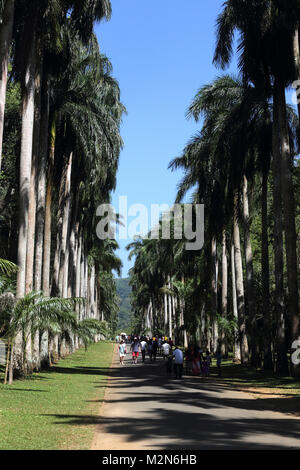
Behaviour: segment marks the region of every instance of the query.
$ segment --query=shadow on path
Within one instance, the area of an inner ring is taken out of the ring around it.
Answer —
[[[181,381],[166,376],[163,360],[159,359],[155,364],[143,364],[133,365],[128,361],[122,368],[115,362],[110,374],[109,393],[105,402],[109,410],[120,410],[118,415],[104,413],[102,417],[90,415],[54,415],[57,419],[57,424],[82,425],[97,425],[113,436],[118,435],[129,443],[136,443],[138,447],[140,441],[151,442],[151,448],[172,449],[277,449],[300,448],[300,420],[276,413],[282,400],[288,402],[289,398],[279,398],[259,400],[253,399],[250,395],[222,386],[219,378],[216,382],[214,378],[184,377]],[[99,375],[107,375],[107,370],[99,368]],[[91,369],[95,375],[96,368],[86,368],[87,374]],[[95,383],[95,387],[100,389],[99,383]]]

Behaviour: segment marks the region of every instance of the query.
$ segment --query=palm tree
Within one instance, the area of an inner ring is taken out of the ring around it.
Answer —
[[[110,76],[111,66],[105,57],[100,58],[99,47],[92,32],[94,22],[110,16],[111,6],[108,0],[83,2],[62,0],[47,2],[43,0],[39,3],[38,8],[32,9],[33,2],[18,2],[14,10],[15,22],[14,31],[13,68],[15,77],[19,78],[22,84],[23,113],[22,118],[22,137],[20,165],[20,187],[18,260],[19,268],[17,286],[17,297],[20,298],[34,286],[39,290],[43,287],[44,294],[49,294],[50,270],[52,203],[52,193],[56,175],[53,170],[60,151],[58,147],[65,137],[67,145],[77,132],[76,147],[68,152],[82,163],[76,167],[81,169],[85,166],[85,173],[91,177],[93,190],[80,193],[84,199],[77,204],[78,215],[99,183],[103,186],[102,199],[107,197],[114,184],[119,152],[122,144],[119,135],[119,124],[124,108],[120,103],[120,93],[118,85]],[[62,246],[59,266],[59,283],[62,291],[66,291],[69,275],[69,246],[67,242],[71,229],[71,222],[64,217],[64,242]],[[74,182],[80,186],[82,181],[72,180],[72,166],[70,162],[69,169],[69,207],[73,201],[73,197],[76,192],[76,187],[70,187]],[[61,92],[68,92],[67,101],[58,104],[54,92],[54,85]],[[70,80],[63,83],[67,76],[66,70],[71,71],[77,76],[72,90]],[[85,95],[80,94],[85,69],[86,75]],[[16,340],[16,353],[21,352],[21,337]],[[62,127],[67,124],[68,134],[63,136]],[[84,263],[86,268],[88,248],[84,252]],[[85,279],[83,283],[87,284],[87,268],[85,270]],[[77,54],[77,62],[73,61],[75,49]],[[68,214],[68,206],[64,206],[64,213]],[[34,246],[36,236],[35,259],[34,263]],[[43,16],[43,29],[39,25]],[[82,69],[76,68],[81,61]],[[28,21],[30,14],[34,22]],[[80,44],[80,38],[84,41],[85,45]],[[82,121],[76,123],[75,117]],[[48,142],[51,148],[48,154]],[[80,224],[86,222],[80,219]],[[78,222],[75,217],[74,225]]]
[[[252,245],[250,235],[250,226],[251,224],[250,217],[248,191],[248,181],[245,174],[243,177],[243,208],[244,230],[244,238],[246,266],[246,283],[248,304],[250,320],[251,336],[251,362],[252,366],[257,368],[259,365],[259,354],[257,338],[257,324],[256,317],[255,294],[254,278]]]
[[[52,298],[46,298],[40,293],[32,292],[27,294],[21,299],[17,300],[16,304],[12,312],[9,327],[7,332],[7,336],[11,348],[10,355],[9,378],[9,385],[13,380],[13,374],[15,357],[14,356],[14,343],[17,337],[21,335],[23,339],[21,354],[17,356],[20,362],[18,370],[26,373],[28,365],[26,356],[27,344],[31,334],[34,337],[36,331],[40,328],[44,321],[53,321],[58,323],[62,322],[71,326],[76,323],[76,318],[72,312],[74,308],[74,304],[76,300]]]
[[[238,190],[244,175],[243,162],[244,156],[240,151],[236,158],[240,158],[240,163],[233,159],[233,150],[227,151],[230,146],[234,149],[234,143],[225,145],[221,142],[229,141],[228,134],[231,139],[235,138],[232,129],[232,123],[244,121],[246,117],[240,116],[240,120],[236,121],[236,117],[240,109],[245,114],[245,102],[250,101],[248,96],[252,92],[245,89],[242,84],[233,78],[227,76],[218,78],[213,84],[205,86],[198,92],[189,109],[188,116],[193,116],[197,122],[202,113],[206,119],[202,133],[202,137],[196,137],[185,150],[185,160],[189,162],[190,170],[181,185],[181,192],[197,182],[197,177],[201,183],[201,196],[210,207],[212,239],[219,233],[226,218],[226,211],[231,210],[233,196],[227,188],[236,187],[235,198],[234,232],[236,277],[238,294],[238,306],[240,326],[240,337],[243,363],[248,361],[248,355],[246,342],[243,277],[238,220],[239,194]],[[220,207],[219,200],[223,199],[218,195],[227,193],[229,197],[228,201],[229,205],[227,209]],[[203,178],[199,177],[204,169],[206,173],[206,197],[204,191]],[[212,298],[217,298],[215,281],[213,281],[213,289]],[[222,143],[221,161],[218,155],[220,145],[218,142]],[[230,161],[224,161],[224,155],[229,154]],[[208,143],[208,151],[204,145],[205,138]],[[191,159],[191,155],[196,157],[196,163]],[[254,299],[249,296],[251,306]],[[245,205],[248,204],[248,199],[244,198]],[[217,311],[217,306],[213,306],[213,310]],[[247,280],[252,281],[251,274]],[[231,125],[231,133],[227,132]],[[225,168],[229,162],[229,170]],[[251,317],[255,318],[255,314],[251,313]],[[250,241],[248,236],[248,246],[250,246]],[[228,174],[231,179],[227,182]],[[223,187],[219,184],[221,179]],[[220,224],[215,224],[216,219]],[[206,163],[204,159],[212,163]],[[208,172],[212,173],[209,178]]]
[[[278,163],[275,168],[279,175],[274,174],[275,191],[282,194],[282,201],[278,201],[279,205],[274,204],[276,222],[278,223],[276,256],[282,257],[282,249],[279,244],[281,242],[279,233],[282,215],[281,211],[282,205],[284,210],[284,221],[289,297],[289,309],[291,321],[291,339],[297,339],[299,334],[299,308],[295,216],[295,207],[290,146],[287,120],[285,90],[286,86],[292,82],[296,76],[293,44],[295,31],[299,24],[299,2],[292,2],[288,8],[281,2],[273,0],[271,3],[258,1],[248,2],[228,0],[224,5],[224,9],[218,20],[217,44],[215,53],[214,61],[224,67],[230,62],[233,50],[233,41],[234,31],[239,30],[241,37],[238,48],[241,54],[239,64],[245,79],[252,81],[258,89],[264,89],[273,96],[274,131],[278,136],[273,140],[274,146],[273,151],[274,159],[278,159]],[[281,309],[282,290],[281,273],[276,272],[276,278],[278,295],[277,308]],[[276,269],[281,269],[282,263],[279,259],[276,265]]]

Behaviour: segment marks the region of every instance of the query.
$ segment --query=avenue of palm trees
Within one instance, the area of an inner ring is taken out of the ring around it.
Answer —
[[[235,361],[275,372],[279,375],[299,375],[299,369],[290,361],[294,343],[300,336],[299,313],[299,263],[300,259],[299,236],[300,219],[299,153],[300,132],[298,110],[286,103],[286,91],[300,76],[299,30],[300,14],[300,1],[227,0],[217,21],[215,54],[212,59],[219,68],[226,69],[236,52],[238,58],[239,76],[231,76],[223,72],[212,82],[201,87],[188,108],[187,117],[199,123],[199,131],[186,146],[181,155],[170,163],[170,170],[183,169],[184,176],[178,187],[177,203],[186,202],[185,197],[191,189],[193,202],[205,204],[205,244],[200,252],[185,250],[185,240],[137,240],[128,247],[136,260],[131,272],[136,329],[155,334],[167,334],[186,347],[190,343],[199,342],[202,347],[215,351],[220,344],[224,356],[232,352]],[[233,50],[237,39],[237,51]]]
[[[6,0],[1,2],[0,47],[1,52],[0,111],[1,217],[1,254],[3,261],[1,280],[1,313],[0,334],[8,339],[8,363],[11,383],[15,372],[27,372],[47,364],[53,359],[73,351],[92,339],[98,341],[102,334],[115,330],[118,305],[112,270],[120,271],[121,262],[115,255],[116,241],[98,241],[94,228],[97,205],[110,201],[110,193],[115,187],[119,155],[122,145],[119,129],[125,108],[120,101],[120,92],[118,84],[111,74],[112,66],[108,59],[102,55],[93,29],[94,23],[111,18],[110,0],[69,1],[65,0]],[[16,265],[15,274],[13,266],[4,260],[9,260]]]
[[[295,341],[300,337],[299,306],[299,276],[300,180],[299,149],[300,141],[299,110],[288,104],[285,93],[300,76],[300,0],[227,0],[217,21],[215,54],[211,59],[220,70],[217,79],[201,87],[188,108],[187,117],[199,123],[199,130],[169,166],[170,170],[183,169],[184,175],[178,186],[176,203],[183,203],[192,191],[192,203],[205,204],[205,242],[202,251],[186,251],[185,240],[136,240],[128,247],[135,263],[131,271],[132,299],[136,333],[167,334],[185,347],[192,341],[215,352],[219,344],[224,355],[232,354],[235,361],[282,375],[300,375],[300,370],[291,361]],[[118,246],[115,240],[100,241],[96,235],[96,209],[100,204],[109,202],[116,183],[119,156],[122,146],[120,126],[125,109],[121,102],[119,85],[112,75],[112,64],[101,52],[93,27],[96,23],[111,18],[110,0],[3,0],[0,4],[0,171],[0,295],[0,336],[7,341],[6,381],[40,368],[88,343],[114,334],[117,323],[118,300],[112,272],[120,272],[121,262],[114,253]],[[225,71],[237,54],[239,74],[233,77]]]

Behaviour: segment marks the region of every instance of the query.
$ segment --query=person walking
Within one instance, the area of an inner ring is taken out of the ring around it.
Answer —
[[[177,378],[181,379],[182,378],[183,366],[183,352],[176,346],[174,351],[173,353],[174,359],[175,357],[174,366],[175,377],[177,380]]]
[[[211,360],[211,356],[209,351],[207,349],[206,354],[207,370],[207,376],[209,376],[210,372]]]
[[[162,353],[162,339],[160,336],[158,339],[158,354],[161,355]]]
[[[164,360],[167,359],[170,353],[171,348],[169,344],[166,341],[162,346],[163,356]]]
[[[201,371],[203,374],[203,365],[202,356],[200,352],[200,350],[195,348],[194,351],[192,363],[192,374],[196,376],[200,375]]]
[[[168,377],[171,376],[172,372],[173,362],[173,357],[171,354],[167,357],[166,368],[166,372]]]
[[[132,357],[133,364],[137,364],[140,348],[140,344],[137,337],[134,337],[134,341],[131,343]]]
[[[153,354],[153,362],[156,362],[156,358],[158,347],[158,343],[156,339],[152,342]]]
[[[122,339],[119,345],[119,350],[120,364],[123,365],[124,365],[124,359],[126,355],[127,351],[126,350],[126,345]]]
[[[143,364],[145,361],[146,351],[147,345],[147,341],[146,343],[145,338],[142,338],[142,340],[140,344],[141,346],[142,360]]]
[[[153,352],[153,344],[151,339],[150,341],[149,339],[147,348],[150,360],[150,362],[152,362]]]
[[[189,344],[185,354],[186,366],[186,375],[191,375],[192,373],[192,369],[194,354],[193,348],[191,344]]]

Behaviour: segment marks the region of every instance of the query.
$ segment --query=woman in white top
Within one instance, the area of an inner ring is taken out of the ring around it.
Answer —
[[[171,347],[170,346],[168,343],[164,343],[162,346],[163,350],[163,354],[164,360],[169,356]]]
[[[147,343],[144,338],[143,338],[140,344],[141,348],[142,357],[142,361],[143,363],[145,362],[145,358],[146,352]]]
[[[119,346],[119,350],[120,362],[121,365],[124,365],[124,358],[126,355],[126,345],[123,340],[122,340]]]

